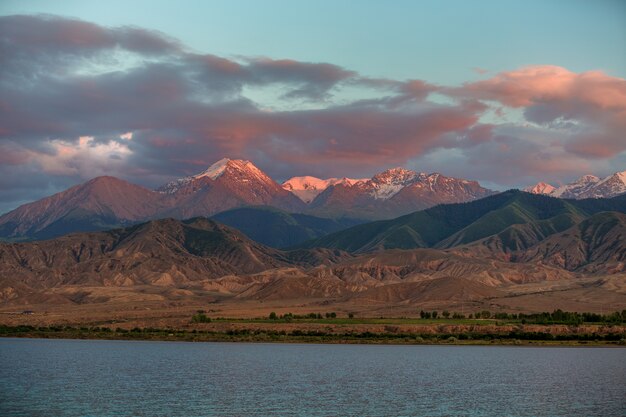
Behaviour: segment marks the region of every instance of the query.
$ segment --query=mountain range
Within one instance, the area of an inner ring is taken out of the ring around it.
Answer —
[[[106,230],[161,218],[187,219],[200,216],[209,217],[237,208],[252,207],[256,209],[236,212],[250,217],[238,219],[232,213],[221,215],[220,220],[235,227],[247,225],[248,233],[255,233],[253,237],[273,247],[285,247],[366,221],[391,219],[442,204],[469,202],[497,194],[474,181],[449,177],[437,173],[427,174],[400,168],[389,169],[374,176],[370,179],[295,177],[279,184],[249,161],[224,158],[198,174],[178,179],[152,190],[112,177],[99,177],[43,199],[23,205],[0,217],[0,238],[14,241],[52,238],[73,232]],[[574,183],[558,188],[542,183],[530,188],[529,192],[565,198],[610,197],[626,193],[626,172],[620,172],[603,179],[586,175]],[[270,231],[267,226],[277,221],[283,226]],[[259,211],[259,207],[272,208]]]
[[[0,298],[8,304],[86,304],[116,302],[130,302],[162,300],[200,300],[223,303],[262,302],[293,300],[302,306],[312,302],[407,307],[416,302],[453,305],[470,300],[476,306],[525,302],[538,290],[543,298],[575,290],[580,302],[589,301],[592,293],[605,298],[610,293],[623,302],[626,249],[626,198],[575,200],[566,200],[512,190],[472,202],[442,205],[391,220],[356,225],[288,250],[271,248],[253,240],[239,231],[204,217],[187,220],[160,219],[109,231],[78,233],[38,242],[0,244]],[[238,218],[258,214],[245,212],[224,214]],[[278,211],[270,214],[280,217],[285,214]],[[311,220],[295,218],[302,224]],[[311,229],[322,227],[313,222]]]
[[[487,245],[497,253],[508,253],[528,248],[551,235],[565,230],[596,214],[603,212],[626,213],[626,199],[617,198],[609,199],[565,200],[513,190],[468,203],[441,205],[394,219],[385,221],[378,221],[355,226],[305,243],[303,247],[321,247],[346,250],[351,252],[358,253],[389,249],[437,248],[444,249],[473,244]]]
[[[267,206],[290,213],[301,213],[313,216],[337,219],[348,218],[365,220],[381,218],[390,218],[441,203],[473,200],[493,193],[476,182],[446,177],[439,174],[428,175],[399,168],[388,170],[368,180],[334,179],[328,180],[293,178],[280,185],[249,161],[222,159],[201,173],[176,180],[152,190],[112,177],[99,177],[43,199],[23,205],[0,217],[0,238],[16,240],[25,239],[46,239],[73,232],[102,230],[134,224],[142,221],[170,217],[181,219],[203,216],[211,216],[227,210],[248,206]]]
[[[626,171],[617,172],[604,178],[600,178],[589,174],[583,176],[571,183],[559,187],[555,187],[544,182],[540,182],[533,186],[525,188],[524,191],[530,192],[536,194],[543,194],[561,198],[575,199],[596,198],[611,198],[626,193]]]
[[[420,173],[402,168],[394,168],[378,174],[367,180],[344,180],[328,186],[309,203],[308,211],[313,214],[324,216],[335,216],[339,213],[345,216],[370,220],[375,219],[387,219],[392,218],[439,204],[469,201],[482,198],[495,193],[480,186],[478,182],[444,176],[437,173],[430,174]]]

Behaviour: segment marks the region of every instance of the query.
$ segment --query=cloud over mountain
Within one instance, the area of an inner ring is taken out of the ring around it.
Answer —
[[[162,33],[132,26],[106,27],[84,21],[48,15],[0,17],[0,202],[0,212],[98,175],[111,174],[152,187],[179,176],[191,174],[224,156],[250,158],[276,179],[300,175],[349,175],[363,178],[390,166],[411,164],[422,170],[447,172],[507,186],[544,180],[557,181],[579,175],[582,163],[587,172],[617,171],[624,160],[625,141],[615,134],[625,128],[625,80],[596,71],[577,74],[560,67],[545,66],[522,68],[458,87],[435,86],[426,80],[396,80],[373,78],[333,64],[261,57],[224,57],[197,52]],[[520,108],[527,125],[489,114]]]

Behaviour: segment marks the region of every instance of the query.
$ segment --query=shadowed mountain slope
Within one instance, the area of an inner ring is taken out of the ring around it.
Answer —
[[[255,241],[271,247],[282,248],[293,246],[308,240],[320,237],[362,223],[360,220],[347,218],[335,219],[322,218],[298,213],[289,213],[270,207],[245,207],[222,212],[212,217],[216,221],[237,229]]]

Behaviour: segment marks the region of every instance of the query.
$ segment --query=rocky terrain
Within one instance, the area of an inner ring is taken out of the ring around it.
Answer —
[[[284,251],[262,245],[236,230],[205,218],[187,220],[163,219],[105,232],[79,233],[40,242],[0,244],[0,313],[25,308],[65,315],[72,314],[134,316],[139,308],[146,317],[163,317],[196,308],[211,309],[235,316],[265,315],[269,310],[361,312],[370,314],[415,315],[421,308],[472,311],[487,309],[494,311],[544,311],[546,307],[585,311],[626,309],[626,216],[618,210],[623,200],[604,201],[604,206],[614,204],[614,211],[577,207],[564,200],[512,191],[473,203],[442,206],[390,222],[378,222],[357,226],[329,235],[337,245],[306,244],[307,248]],[[479,233],[474,227],[487,219],[494,226]],[[424,224],[407,222],[427,215]],[[456,218],[453,211],[460,208],[466,217]],[[357,242],[342,248],[341,242]],[[349,232],[352,237],[336,238]]]
[[[584,311],[620,310],[626,308],[626,193],[610,198],[597,198],[599,190],[620,190],[620,175],[601,180],[587,177],[560,194],[574,199],[551,197],[556,191],[542,183],[528,192],[513,190],[495,194],[475,182],[393,168],[366,180],[342,180],[292,179],[281,186],[248,161],[222,160],[200,174],[180,179],[152,191],[112,177],[100,177],[47,198],[21,207],[0,218],[0,234],[13,240],[40,239],[28,242],[0,243],[0,313],[13,313],[25,309],[66,318],[141,317],[151,320],[187,316],[195,309],[208,309],[231,317],[264,315],[273,310],[286,312],[339,311],[347,314],[413,316],[422,308],[473,311],[533,312],[556,309]],[[408,211],[408,215],[370,222],[362,220],[373,216],[386,217]]]

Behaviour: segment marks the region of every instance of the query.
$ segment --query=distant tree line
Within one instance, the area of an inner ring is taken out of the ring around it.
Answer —
[[[491,312],[487,310],[466,314],[446,310],[420,311],[418,316],[422,319],[456,320],[469,319],[486,319],[521,322],[523,324],[561,324],[576,325],[586,323],[619,324],[626,324],[626,310],[605,314],[586,312],[570,312],[557,309],[552,312],[532,313],[528,314],[522,313]],[[269,320],[282,321],[335,319],[339,315],[335,312],[327,312],[323,314],[318,312],[313,312],[306,314],[299,314],[287,313],[279,315],[275,312],[271,312],[268,317]],[[191,318],[192,323],[209,323],[213,320],[206,315],[204,310],[198,310]],[[354,318],[354,313],[347,313],[349,319]],[[220,320],[219,316],[216,320]]]
[[[571,324],[594,323],[608,323],[619,324],[626,323],[626,310],[607,314],[601,314],[586,312],[581,313],[575,312],[569,312],[558,309],[550,313],[546,312],[534,314],[517,314],[517,319],[522,320],[522,322],[541,324]]]
[[[618,311],[607,314],[602,314],[586,312],[569,312],[558,309],[552,312],[532,313],[528,314],[522,313],[511,313],[501,312],[493,313],[487,310],[471,313],[467,317],[463,314],[455,312],[451,313],[445,309],[440,315],[438,311],[427,311],[421,310],[419,314],[421,319],[436,319],[440,317],[444,319],[477,319],[518,320],[523,323],[536,324],[571,324],[594,323],[621,324],[626,323],[626,310]]]
[[[334,312],[328,312],[323,315],[320,313],[316,313],[312,312],[304,315],[300,315],[291,313],[286,313],[279,316],[275,312],[271,312],[268,317],[271,320],[279,320],[290,321],[296,319],[315,319],[332,318],[336,318],[337,314]],[[349,313],[349,318],[353,317],[353,313]]]

